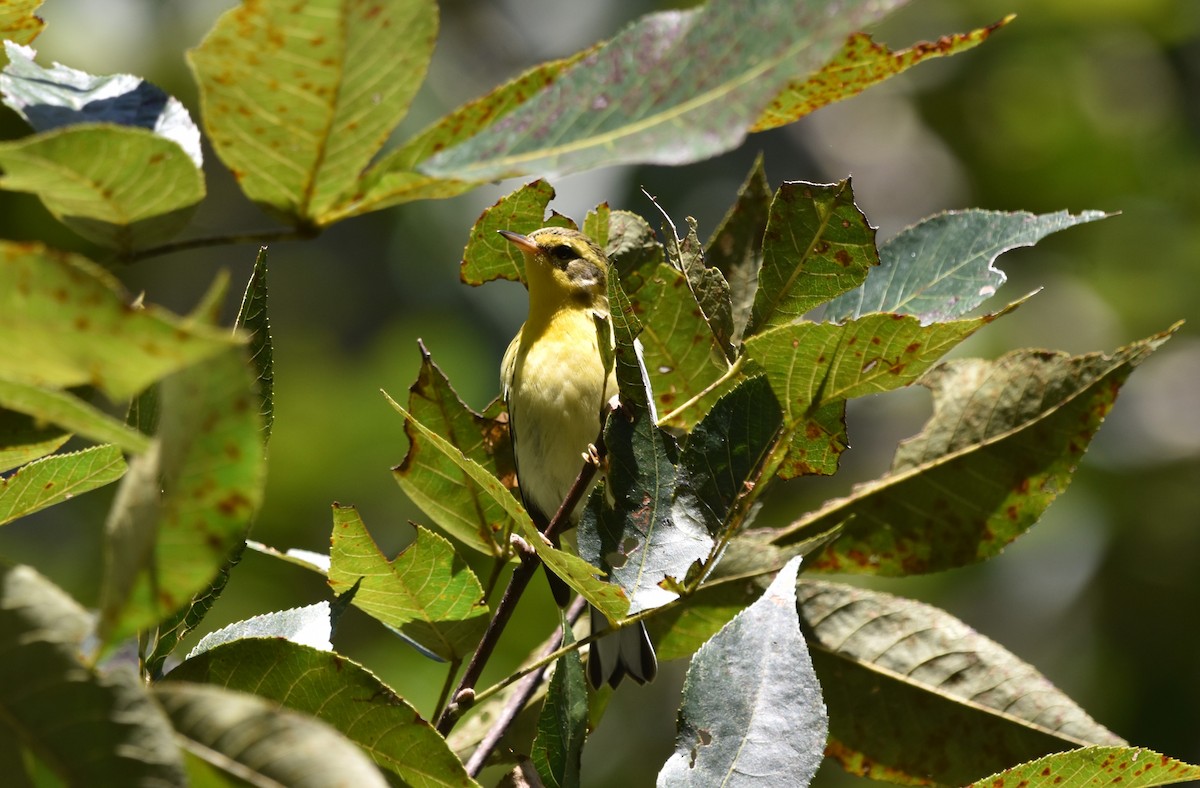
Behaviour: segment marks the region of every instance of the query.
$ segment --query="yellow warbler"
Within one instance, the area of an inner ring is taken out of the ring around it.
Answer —
[[[501,384],[508,410],[519,490],[526,508],[542,529],[557,511],[580,472],[584,455],[600,431],[602,409],[617,392],[616,378],[606,366],[599,342],[612,340],[597,330],[597,318],[608,319],[609,313],[606,284],[610,266],[602,249],[580,231],[548,226],[525,235],[501,230],[501,234],[523,252],[529,297],[528,318],[509,346],[502,361]],[[625,674],[640,683],[651,680],[657,672],[656,654],[640,621],[592,644],[588,661],[588,676],[594,687],[606,682],[615,688]],[[606,626],[605,618],[593,609],[591,615],[593,630]],[[582,506],[571,512],[571,525],[577,524]]]

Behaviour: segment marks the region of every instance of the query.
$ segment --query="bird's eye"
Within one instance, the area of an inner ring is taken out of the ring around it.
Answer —
[[[550,254],[556,259],[560,261],[568,261],[577,258],[578,254],[570,247],[566,245],[557,245],[550,250]]]

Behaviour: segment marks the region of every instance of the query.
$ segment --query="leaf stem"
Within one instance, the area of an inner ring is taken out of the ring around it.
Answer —
[[[477,703],[513,681],[524,676],[525,681],[505,704],[493,725],[477,746],[466,765],[468,775],[474,778],[481,772],[490,756],[518,715],[534,695],[549,665],[563,653],[570,650],[561,648],[562,632],[558,629],[542,644],[542,657],[536,662],[499,684],[476,696]],[[588,606],[584,597],[577,597],[565,614],[567,625],[572,627]]]
[[[292,228],[280,229],[191,238],[133,251],[120,257],[122,261],[129,263],[186,250],[216,246],[253,243],[259,245],[276,241],[293,240],[312,238],[319,234],[319,228],[307,224]]]
[[[514,611],[517,603],[541,563],[531,545],[520,551],[520,562],[511,575],[508,584],[484,633],[450,701],[437,720],[437,729],[443,736],[447,736],[460,716],[474,703],[474,688],[502,633]],[[570,522],[572,513],[591,483],[606,452],[602,438],[604,430],[596,439],[594,461],[590,460],[585,463],[559,508],[542,533],[550,542]]]
[[[450,664],[441,690],[434,709],[431,719],[438,719],[443,713],[449,698],[454,679],[457,674],[462,662],[461,658],[453,660]]]

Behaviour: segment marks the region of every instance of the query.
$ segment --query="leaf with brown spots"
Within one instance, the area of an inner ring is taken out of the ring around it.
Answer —
[[[14,520],[115,481],[124,474],[126,467],[120,449],[112,445],[102,445],[71,453],[53,455],[32,462],[20,468],[14,473],[0,479],[0,526]]]
[[[206,359],[238,343],[228,331],[179,318],[154,307],[134,308],[114,277],[84,257],[48,249],[40,244],[0,242],[0,348],[0,379],[38,386],[61,388],[83,385],[94,385],[111,399],[119,400],[134,396],[154,382],[190,364]]]
[[[458,661],[469,655],[486,628],[488,610],[480,583],[449,541],[417,525],[415,540],[390,561],[380,552],[355,508],[334,504],[328,580],[335,594],[341,595],[358,585],[351,604],[380,621],[396,629],[445,660]]]
[[[342,655],[324,652],[284,640],[257,638],[220,645],[179,665],[170,675],[171,680],[191,681],[252,693],[293,710],[320,719],[351,739],[381,767],[395,774],[405,785],[467,788],[476,784],[467,776],[463,763],[450,751],[444,739],[417,712],[415,708],[364,667]],[[335,781],[348,779],[342,774],[330,774]]]
[[[768,103],[791,81],[806,77],[830,59],[848,34],[884,17],[900,0],[840,2],[835,13],[827,3],[794,3],[787,0],[769,0],[748,6],[715,2],[690,9],[649,14],[631,24],[499,121],[470,138],[431,157],[419,169],[432,177],[483,181],[534,174],[561,174],[623,163],[681,164],[708,158],[738,146]]]
[[[1009,23],[1015,17],[1010,15],[996,23],[964,34],[958,33],[944,36],[933,42],[920,42],[906,49],[895,51],[873,41],[869,34],[858,32],[851,34],[838,54],[821,69],[807,78],[790,83],[770,104],[752,127],[751,132],[759,132],[791,123],[824,106],[855,96],[870,87],[896,75],[927,59],[952,55],[972,48],[983,42],[996,30]]]
[[[973,783],[967,788],[1023,788],[1027,786],[1052,786],[1056,788],[1098,788],[1102,786],[1113,786],[1119,788],[1148,788],[1185,782],[1200,782],[1200,766],[1189,764],[1141,747],[1089,747],[1051,755],[1007,769]]]
[[[1017,350],[995,361],[968,359],[950,361],[930,371],[921,382],[934,392],[934,412],[922,433],[901,444],[889,475],[857,487],[849,497],[833,500],[779,532],[775,541],[783,545],[851,517],[841,538],[810,562],[810,569],[896,576],[936,571],[982,561],[994,556],[1034,524],[1051,502],[1068,486],[1075,468],[1129,374],[1175,332],[1175,327],[1112,353],[1075,356],[1049,351]]]
[[[772,201],[762,247],[763,258],[752,308],[743,338],[798,320],[808,311],[860,285],[871,267],[878,264],[874,229],[855,204],[851,183],[849,179],[836,184],[816,184],[804,182],[786,182],[780,187]]]
[[[215,149],[251,200],[294,223],[323,225],[349,213],[348,206],[355,201],[360,177],[407,111],[428,67],[437,32],[437,8],[433,0],[390,1],[366,3],[347,0],[264,0],[228,10],[187,58],[199,84],[204,123]]]
[[[1124,741],[1097,723],[1034,668],[939,608],[881,592],[823,581],[801,580],[797,587],[797,607],[829,709],[831,746],[829,753],[853,773],[878,779],[904,777],[909,782],[961,785],[1012,763],[1064,749],[1091,744],[1121,745]]]
[[[1106,218],[1107,214],[1099,211],[1084,211],[1076,215],[1063,211],[1039,215],[1023,212],[1003,212],[974,209],[940,213],[903,230],[880,247],[880,266],[872,269],[861,286],[827,303],[822,316],[826,321],[839,322],[875,311],[914,315],[926,323],[960,318],[996,294],[1008,277],[993,265],[1000,255],[1017,248],[1032,246],[1048,235],[1079,224]]]
[[[837,457],[846,446],[843,406],[848,399],[895,389],[912,383],[944,354],[997,316],[991,316],[922,326],[915,317],[886,314],[872,314],[843,324],[800,322],[775,328],[745,340],[745,354],[761,367],[785,412],[785,425],[792,433],[792,447],[781,471],[784,478],[815,473],[831,473],[836,469]]]
[[[664,423],[685,428],[695,424],[719,396],[733,388],[738,378],[727,360],[689,286],[686,275],[668,263],[662,263],[654,270],[633,299],[634,308],[643,328],[639,337],[642,344],[644,362],[651,381],[657,410]]]
[[[127,451],[136,453],[146,451],[151,441],[141,433],[70,392],[9,381],[0,378],[0,408],[23,413],[34,418],[40,423],[52,424],[76,434],[96,441],[114,444]]]
[[[478,285],[497,279],[524,282],[524,260],[522,252],[498,233],[500,229],[526,234],[545,226],[575,227],[573,223],[555,213],[547,220],[546,210],[555,193],[553,187],[546,181],[540,179],[529,183],[501,198],[492,206],[484,210],[472,227],[461,265],[460,278],[465,284]]]
[[[128,518],[130,530],[143,528],[147,519],[157,522],[157,532],[150,550],[139,548],[140,540],[130,542],[131,554],[110,554],[106,563],[107,585],[118,589],[126,584],[115,582],[117,573],[134,576],[129,591],[107,599],[101,618],[101,635],[110,643],[153,625],[190,604],[194,595],[207,591],[232,552],[239,549],[262,497],[266,471],[257,398],[244,350],[233,347],[221,355],[169,377],[161,385],[161,415],[157,440],[161,445],[156,463],[136,474],[129,474],[119,491],[109,521]],[[112,541],[108,547],[115,550],[121,544]]]

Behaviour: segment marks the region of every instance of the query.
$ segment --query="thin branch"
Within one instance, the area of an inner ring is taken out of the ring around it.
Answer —
[[[553,660],[548,657],[561,651],[562,632],[558,631],[545,641],[541,649],[541,659],[527,670],[520,673],[526,679],[503,707],[495,722],[480,742],[466,764],[467,773],[473,778],[477,777],[484,767],[488,759],[518,715],[525,707],[534,695],[549,665]],[[587,607],[586,599],[578,596],[565,614],[568,625],[572,627]],[[476,700],[482,700],[483,696],[479,695]]]
[[[303,239],[315,237],[320,231],[315,227],[303,226],[301,227],[202,237],[181,240],[134,251],[122,257],[125,262],[131,263],[154,257],[187,250],[226,245],[243,244],[263,244],[278,241]]]
[[[527,546],[520,554],[520,562],[511,575],[507,586],[450,702],[437,721],[437,729],[443,736],[447,736],[460,716],[474,701],[474,688],[503,631],[512,615],[518,601],[540,565],[532,546]],[[592,481],[605,452],[601,437],[597,438],[595,455],[585,463],[563,502],[543,533],[550,540],[562,530]]]
[[[443,712],[449,699],[454,680],[461,665],[461,658],[451,661],[444,683],[434,708],[432,719],[438,719]]]

